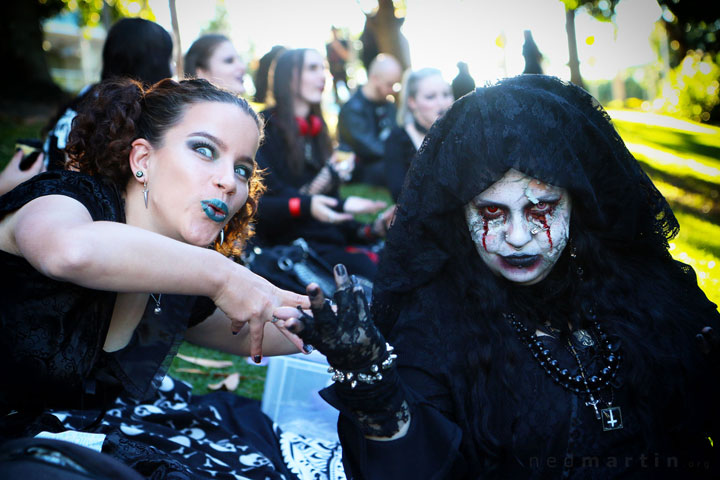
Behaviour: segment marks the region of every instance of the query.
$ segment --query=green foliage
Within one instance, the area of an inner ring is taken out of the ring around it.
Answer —
[[[230,24],[228,12],[224,0],[216,0],[215,14],[206,27],[201,30],[201,35],[213,33],[219,33],[228,36],[230,35],[232,29]]]
[[[155,17],[146,0],[62,0],[65,9],[72,12],[79,12],[80,26],[97,26],[107,19],[109,24],[121,18],[128,17],[140,17],[145,19],[154,21]],[[102,18],[105,14],[109,18]]]
[[[668,81],[663,85],[660,96],[654,106],[659,107],[662,111],[694,120],[706,122],[711,119],[711,113],[720,103],[719,93],[720,87],[720,53],[713,59],[711,55],[696,51],[690,50],[680,64],[669,72]]]
[[[6,117],[0,117],[0,171],[7,164],[12,156],[15,152],[15,144],[17,139],[34,138],[40,138],[40,132],[45,123],[43,119],[29,122],[19,122],[18,120]]]
[[[581,7],[585,8],[589,14],[598,20],[603,21],[612,21],[615,12],[615,8],[620,0],[560,0],[565,6],[566,10],[575,10]]]

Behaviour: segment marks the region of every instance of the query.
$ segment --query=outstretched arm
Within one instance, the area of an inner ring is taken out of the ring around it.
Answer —
[[[341,266],[336,266],[335,274],[338,290],[334,297],[338,311],[322,298],[322,292],[311,284],[308,288],[312,305],[312,316],[285,307],[277,312],[287,328],[298,332],[303,339],[325,354],[334,371],[335,384],[321,392],[322,397],[341,412],[339,423],[346,468],[359,478],[387,479],[394,478],[428,478],[428,472],[434,472],[434,478],[459,478],[466,474],[466,464],[460,452],[462,431],[450,418],[449,392],[433,375],[420,369],[404,366],[400,369],[382,336],[373,324],[364,296],[359,289],[355,289]]]
[[[260,277],[216,252],[208,249],[189,245],[143,229],[115,222],[93,221],[87,209],[78,201],[61,195],[52,195],[37,198],[4,218],[0,223],[0,249],[23,257],[40,272],[49,277],[96,289],[120,292],[153,292],[208,296],[231,319],[233,331],[238,331],[248,322],[252,355],[260,355],[264,323],[270,320],[274,309],[283,305],[310,305],[306,297],[279,289]]]

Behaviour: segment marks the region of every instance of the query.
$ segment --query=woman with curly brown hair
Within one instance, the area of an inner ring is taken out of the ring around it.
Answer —
[[[101,434],[103,450],[148,476],[180,472],[183,479],[241,472],[247,478],[293,478],[281,457],[277,430],[257,407],[234,395],[213,395],[192,399],[187,386],[164,376],[182,339],[245,357],[296,352],[304,347],[297,337],[266,324],[280,305],[309,305],[306,297],[283,291],[226,257],[238,255],[247,237],[262,187],[253,161],[263,132],[262,123],[246,101],[203,80],[162,81],[148,88],[128,79],[101,84],[75,121],[69,141],[70,170],[46,172],[0,197],[0,263],[3,273],[0,288],[0,361],[3,367],[0,377],[0,439],[34,436],[41,431]]]

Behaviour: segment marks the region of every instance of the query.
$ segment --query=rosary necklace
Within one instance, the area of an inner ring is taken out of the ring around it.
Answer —
[[[612,394],[611,381],[616,377],[621,359],[620,354],[615,352],[607,336],[600,328],[596,321],[592,324],[599,337],[599,350],[605,366],[596,375],[588,376],[575,348],[568,338],[568,348],[578,366],[578,375],[573,376],[568,369],[561,367],[557,359],[550,357],[550,351],[536,334],[531,331],[511,313],[507,317],[519,338],[529,349],[533,357],[545,371],[558,385],[578,395],[587,396],[586,406],[593,408],[596,419],[600,420],[604,431],[618,430],[623,428],[622,413],[620,407],[612,405],[613,400],[605,402],[607,407],[601,408],[600,392],[609,388]],[[586,331],[582,330],[573,334],[583,346],[593,345],[592,336]]]

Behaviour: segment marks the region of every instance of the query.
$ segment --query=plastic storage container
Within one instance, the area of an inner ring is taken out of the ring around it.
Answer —
[[[337,425],[338,411],[325,402],[319,395],[319,391],[332,383],[331,374],[327,372],[328,364],[323,355],[316,351],[309,355],[301,354],[269,358],[262,403],[262,411],[280,425],[283,430],[319,439],[337,441]]]

